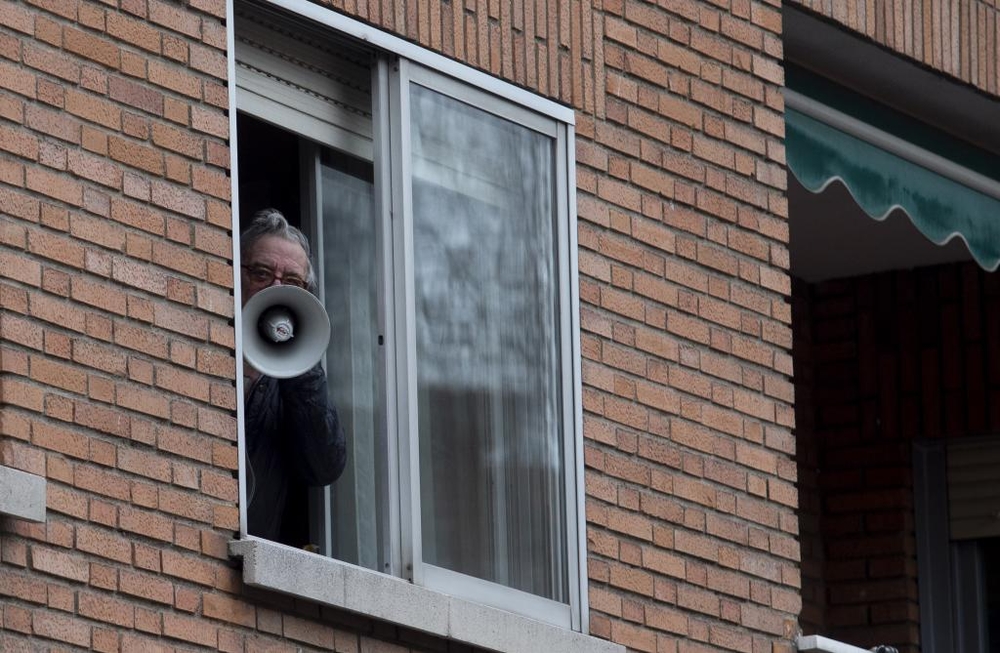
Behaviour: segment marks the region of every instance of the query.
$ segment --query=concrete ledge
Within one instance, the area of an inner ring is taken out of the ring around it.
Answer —
[[[518,615],[417,586],[403,580],[343,562],[264,540],[248,539],[230,541],[230,554],[243,559],[243,581],[246,585],[270,590],[346,610],[470,645],[504,653],[625,653],[625,647]]]
[[[0,465],[0,515],[12,517],[37,522],[44,522],[46,518],[46,478],[12,468]]]
[[[817,635],[810,635],[808,636],[799,636],[796,640],[796,644],[797,650],[801,653],[869,653],[868,650]]]

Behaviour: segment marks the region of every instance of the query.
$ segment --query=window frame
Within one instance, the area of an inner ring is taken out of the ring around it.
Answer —
[[[416,584],[474,598],[478,602],[515,612],[521,611],[567,628],[580,630],[579,582],[570,581],[570,603],[564,604],[441,568],[423,561],[420,500],[421,490],[417,401],[415,298],[412,185],[410,142],[409,84],[415,84],[552,138],[555,146],[554,168],[556,217],[554,235],[559,305],[557,329],[560,353],[560,401],[563,429],[564,496],[566,500],[567,574],[572,580],[579,577],[578,553],[568,550],[579,537],[575,528],[581,508],[572,500],[576,491],[576,462],[582,454],[575,449],[580,431],[574,415],[573,382],[579,375],[574,372],[573,328],[570,305],[572,292],[568,245],[568,184],[560,183],[566,176],[567,128],[556,121],[496,98],[491,94],[438,73],[418,63],[399,58],[390,77],[390,111],[394,114],[392,176],[402,182],[396,186],[399,196],[395,204],[404,214],[393,220],[395,249],[394,256],[397,293],[394,302],[397,347],[405,359],[397,371],[397,388],[403,396],[397,414],[397,440],[404,444],[400,462],[412,491],[401,497],[400,515],[408,527],[409,537],[403,541],[402,567],[413,572],[409,576]]]
[[[574,114],[573,110],[306,0],[259,0],[258,4],[307,21],[388,54],[372,58],[373,157],[378,238],[380,311],[386,344],[383,348],[384,400],[388,466],[386,515],[389,525],[381,544],[388,549],[386,576],[405,579],[431,592],[455,594],[475,605],[489,606],[539,619],[563,629],[587,633],[586,523],[585,516],[578,262],[575,202]],[[408,97],[407,85],[412,81],[554,138],[555,229],[560,367],[560,399],[562,411],[569,603],[564,604],[439,568],[431,568],[420,560],[419,464],[417,442],[413,245],[409,170]],[[233,216],[239,216],[236,122],[238,108],[235,68],[235,29],[232,20],[226,22],[229,35],[230,113]],[[253,541],[259,539],[247,534],[243,402],[237,409],[240,485],[240,540]],[[241,314],[235,311],[235,347],[239,370],[242,363]],[[239,238],[233,237],[234,271],[240,268]],[[322,223],[310,224],[311,237],[322,237]],[[308,139],[310,135],[285,123],[282,128]],[[234,274],[234,297],[241,297],[239,274]],[[243,377],[237,373],[237,395],[243,397]],[[227,15],[232,16],[237,0],[227,0]],[[323,558],[332,567],[349,563]],[[310,191],[309,200],[315,204],[317,194]],[[403,215],[392,215],[403,206]]]

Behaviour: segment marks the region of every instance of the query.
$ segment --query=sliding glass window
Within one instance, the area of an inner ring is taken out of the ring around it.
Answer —
[[[237,82],[240,213],[245,218],[261,207],[277,206],[313,240],[320,296],[329,316],[333,334],[324,361],[330,394],[347,436],[348,464],[344,475],[330,487],[303,488],[298,520],[306,546],[317,553],[399,576],[431,588],[577,629],[581,629],[579,366],[574,324],[571,194],[572,125],[519,100],[524,92],[501,93],[390,52],[364,46],[314,23],[247,4],[237,4]]]

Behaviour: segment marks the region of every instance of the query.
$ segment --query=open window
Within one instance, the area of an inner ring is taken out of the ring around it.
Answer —
[[[914,491],[920,587],[921,630],[923,649],[929,651],[956,651],[964,653],[983,653],[1000,649],[1000,492],[995,483],[1000,465],[1000,437],[985,437],[946,441],[923,441],[914,443]]]
[[[275,206],[312,240],[320,296],[329,314],[333,335],[324,361],[331,396],[348,437],[348,468],[333,486],[302,492],[298,537],[321,555],[409,581],[419,586],[579,631],[586,629],[581,566],[581,453],[574,231],[572,209],[572,112],[303,1],[301,8],[313,21],[251,3],[236,3],[235,30],[239,212],[244,219],[260,208]],[[365,41],[348,36],[362,31]]]

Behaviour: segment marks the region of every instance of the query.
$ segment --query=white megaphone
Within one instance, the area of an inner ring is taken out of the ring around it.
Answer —
[[[328,345],[331,329],[329,319],[325,309],[318,299],[306,290],[294,286],[278,285],[265,288],[251,297],[242,309],[243,354],[246,361],[254,368],[263,374],[274,378],[289,378],[298,376],[310,369],[320,361]]]

